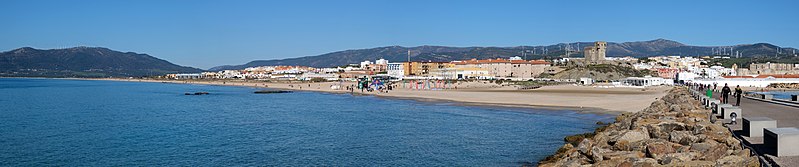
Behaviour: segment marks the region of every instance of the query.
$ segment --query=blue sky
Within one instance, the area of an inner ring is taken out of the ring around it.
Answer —
[[[782,46],[799,47],[799,1],[689,1],[685,0],[655,1],[576,0],[564,1],[505,1],[501,0],[469,1],[420,1],[410,0],[396,1],[382,0],[360,1],[307,1],[303,0],[279,1],[256,1],[234,0],[229,1],[175,0],[85,0],[77,1],[3,0],[0,5],[0,50],[9,50],[25,46],[47,49],[80,46],[99,46],[121,51],[130,51],[149,54],[177,64],[205,68],[226,64],[241,64],[254,60],[258,60],[310,56],[336,51],[394,45],[408,46],[429,45],[458,46],[499,46],[546,45],[564,42],[604,40],[614,42],[641,41],[662,38],[674,40],[687,44],[709,46],[766,42]]]

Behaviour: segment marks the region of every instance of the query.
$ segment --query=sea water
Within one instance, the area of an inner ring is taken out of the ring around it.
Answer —
[[[523,164],[534,163],[552,153],[564,144],[563,136],[588,132],[597,127],[596,121],[611,121],[611,115],[589,114],[565,110],[555,110],[462,106],[455,103],[425,102],[365,96],[311,92],[299,92],[279,94],[253,94],[258,88],[179,84],[51,79],[0,79],[0,166],[248,166],[518,166]],[[209,92],[209,95],[189,96],[186,92]]]
[[[770,91],[766,92],[756,92],[754,93],[765,94],[772,94],[774,98],[787,100],[791,100],[791,95],[795,95],[799,94],[799,91]]]

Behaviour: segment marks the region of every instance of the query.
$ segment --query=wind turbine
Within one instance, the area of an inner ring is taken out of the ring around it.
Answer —
[[[407,60],[410,64],[411,60],[411,52],[409,49],[407,53],[408,57],[407,56],[408,60]]]
[[[522,46],[522,53],[524,57],[524,60],[528,60],[527,59],[526,53],[525,46]]]

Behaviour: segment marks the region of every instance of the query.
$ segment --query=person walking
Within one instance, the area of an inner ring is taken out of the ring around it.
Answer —
[[[731,95],[731,90],[726,83],[725,84],[721,91],[722,99],[722,100],[724,104],[728,104],[729,102],[729,98],[728,100],[730,93]]]
[[[742,88],[741,90],[740,85],[737,85],[735,89],[735,93],[734,95],[736,98],[736,105],[734,106],[740,106],[740,102],[742,95]]]
[[[709,84],[707,89],[705,89],[706,93],[706,95],[709,97],[707,98],[712,98],[713,93],[712,89],[709,88]]]

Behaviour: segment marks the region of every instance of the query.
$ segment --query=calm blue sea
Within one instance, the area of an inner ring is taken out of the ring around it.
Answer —
[[[770,91],[768,92],[758,92],[756,93],[767,94],[773,94],[774,98],[785,99],[789,100],[791,99],[791,95],[794,95],[799,94],[799,91]]]
[[[525,163],[535,163],[560,147],[564,136],[592,131],[597,121],[610,121],[612,116],[552,110],[460,106],[450,103],[435,103],[362,96],[308,92],[298,92],[286,94],[253,94],[254,88],[155,83],[45,79],[0,79],[0,166],[247,166],[518,166]],[[204,91],[212,94],[200,96],[187,96],[182,93]]]

